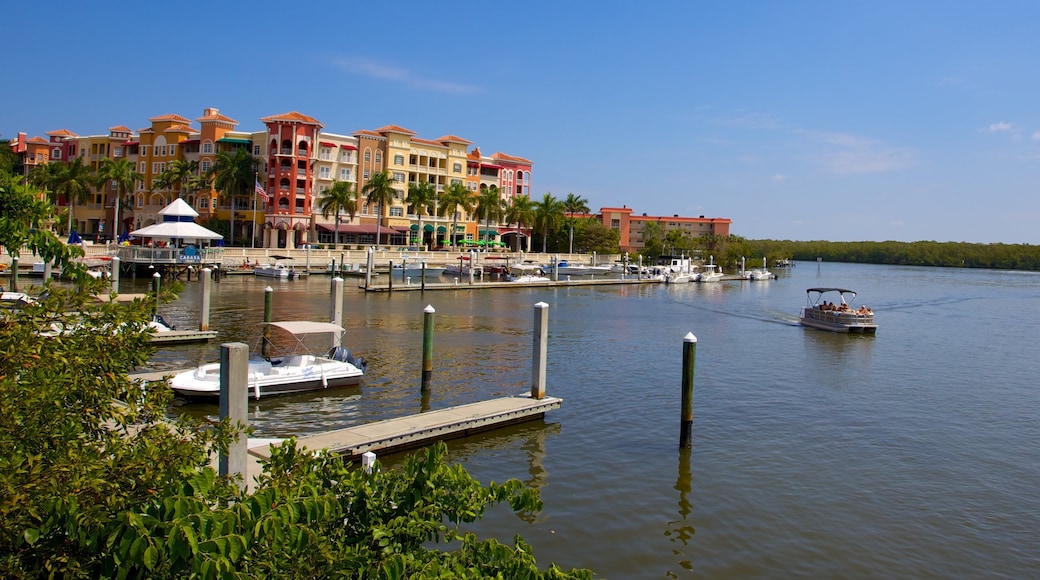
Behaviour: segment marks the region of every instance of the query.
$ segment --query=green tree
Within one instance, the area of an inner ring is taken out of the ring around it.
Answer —
[[[318,206],[323,216],[327,219],[331,214],[335,215],[336,232],[334,249],[340,240],[340,220],[341,213],[348,213],[350,221],[354,218],[358,210],[357,195],[354,190],[353,183],[334,180],[331,187],[320,195],[318,202]]]
[[[83,251],[80,247],[67,245],[44,225],[54,217],[54,208],[38,188],[22,183],[21,177],[0,170],[0,245],[9,256],[16,258],[20,256],[23,248],[47,261],[69,272],[75,258],[83,255]]]
[[[95,181],[94,171],[88,166],[84,164],[81,158],[76,158],[66,164],[54,164],[59,166],[59,170],[51,184],[51,188],[56,195],[64,197],[69,207],[68,214],[68,234],[74,229],[73,212],[76,203],[85,203],[91,194],[91,186]]]
[[[274,450],[250,492],[240,492],[235,480],[219,477],[211,465],[211,452],[226,451],[231,438],[245,433],[226,421],[204,427],[198,420],[166,416],[172,393],[162,381],[134,381],[126,374],[151,356],[147,326],[151,299],[126,304],[94,301],[87,293],[56,288],[50,297],[21,311],[0,314],[0,346],[6,354],[0,363],[0,500],[0,575],[7,578],[443,578],[452,577],[562,579],[592,577],[586,570],[538,569],[529,545],[517,536],[514,547],[462,533],[461,526],[477,520],[491,507],[503,503],[524,514],[542,508],[537,492],[515,479],[483,486],[459,466],[445,463],[443,442],[413,456],[396,470],[376,465],[370,474],[333,453],[298,448],[292,439]],[[53,324],[68,324],[59,341],[48,335]],[[98,332],[98,328],[120,328],[120,332]]]
[[[143,179],[142,175],[136,171],[136,164],[124,157],[119,159],[105,158],[98,169],[95,179],[99,189],[106,188],[109,182],[116,187],[116,197],[114,207],[114,228],[112,232],[113,240],[118,240],[124,226],[120,220],[120,211],[121,205],[128,202],[127,195],[132,190],[136,182]]]
[[[532,223],[534,216],[534,207],[532,202],[527,195],[518,195],[513,197],[505,208],[504,217],[506,223],[513,223],[517,224],[518,234],[522,234],[523,225]],[[519,235],[517,236],[519,250],[523,251],[524,247],[519,245]],[[526,248],[529,249],[529,242]]]
[[[547,240],[550,232],[558,231],[563,223],[565,215],[564,204],[550,193],[545,193],[541,201],[535,202],[534,207],[534,226],[535,230],[541,232],[543,245],[542,253],[547,252]]]
[[[19,164],[19,160],[17,156],[12,150],[10,146],[10,140],[6,139],[2,139],[0,142],[0,173],[4,173],[15,174],[15,171]]]
[[[235,200],[253,191],[254,189],[259,161],[250,154],[249,150],[243,147],[237,147],[230,152],[222,151],[217,154],[214,165],[211,169],[214,187],[218,191],[222,198],[228,201],[231,207],[229,245],[234,245]]]
[[[394,200],[397,192],[393,186],[394,181],[388,169],[383,171],[373,174],[369,180],[362,189],[362,193],[366,195],[366,202],[376,210],[377,216],[376,249],[378,249],[380,243],[381,227],[384,212],[388,211]]]
[[[563,201],[564,209],[567,214],[567,219],[569,227],[569,253],[573,255],[573,247],[574,229],[576,218],[573,216],[580,213],[584,217],[589,213],[590,209],[588,205],[588,201],[584,198],[569,192],[567,196]]]
[[[490,243],[490,224],[492,220],[497,221],[501,219],[504,211],[503,201],[501,198],[499,187],[493,185],[481,191],[477,199],[477,203],[474,213],[474,217],[479,221],[484,219],[485,225],[485,241]]]
[[[658,221],[647,220],[643,221],[642,236],[643,248],[640,254],[651,263],[658,256],[662,253],[663,247],[662,243],[663,237],[663,229]]]
[[[455,182],[450,185],[441,197],[437,210],[440,216],[452,215],[451,245],[454,247],[457,241],[457,224],[459,213],[471,213],[474,208],[474,197],[472,192],[467,189],[461,182]]]
[[[435,211],[438,198],[436,189],[433,184],[427,181],[419,181],[421,182],[409,184],[408,191],[405,201],[408,213],[415,213],[418,217],[418,234],[420,241],[420,245],[425,245],[424,234],[422,224],[422,218],[425,213],[432,213]]]
[[[186,185],[192,178],[198,174],[199,168],[199,163],[195,160],[190,161],[179,159],[173,161],[168,165],[166,170],[161,175],[169,185],[167,186],[172,189],[176,189],[178,193],[178,198],[182,196]]]

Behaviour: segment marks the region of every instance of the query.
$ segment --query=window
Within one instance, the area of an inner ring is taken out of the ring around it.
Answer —
[[[375,163],[378,164],[382,162],[381,152],[380,151],[376,151],[375,156]]]
[[[371,155],[370,151],[365,151],[364,156],[364,161],[366,162],[370,162],[371,160]]]
[[[157,173],[159,172],[158,167],[159,166],[158,162],[153,162],[152,165],[152,173]]]
[[[354,161],[352,152],[346,150],[341,152],[340,159],[341,162],[348,162],[353,163]]]
[[[363,178],[366,182],[369,179],[370,175],[370,171],[368,170],[364,170],[363,174]]]
[[[171,156],[175,156],[176,154],[176,145],[170,145],[169,148],[169,155]]]
[[[141,156],[144,157],[148,156],[149,149],[149,145],[144,145],[142,146],[141,147]]]
[[[319,158],[320,160],[327,161],[331,161],[331,153],[330,149],[324,147],[320,149]]]
[[[398,154],[394,156],[394,165],[397,166],[403,166],[404,164],[404,156],[399,154]]]
[[[330,179],[330,167],[326,166],[319,167],[319,178],[324,179]]]
[[[143,161],[142,160],[139,164],[139,173],[145,173],[146,169],[147,163]]]
[[[123,147],[119,146],[116,146],[114,150],[114,157],[118,158],[123,157],[123,151],[124,151]]]
[[[456,173],[461,173],[462,169],[461,163],[454,163],[453,166],[453,172]]]
[[[260,149],[260,145],[254,145],[253,148],[253,155],[258,157],[261,153]]]
[[[402,183],[405,181],[405,174],[401,172],[394,172],[393,174],[393,178],[395,182]]]
[[[200,171],[204,173],[209,171],[211,166],[211,165],[210,161],[206,160],[201,162],[200,163]]]
[[[200,209],[206,209],[208,206],[208,198],[204,197],[200,197],[199,201],[199,205]]]
[[[403,217],[403,207],[391,207],[389,211],[390,217]]]
[[[59,149],[54,149],[52,156],[53,159],[61,159],[61,150]]]
[[[161,162],[159,165],[159,171],[160,173],[164,173],[166,170],[166,164],[165,162]]]
[[[208,142],[207,142],[202,145],[202,151],[204,154],[208,154],[212,153],[212,143]]]
[[[347,168],[341,168],[339,172],[339,179],[342,181],[351,181],[351,170]]]
[[[454,185],[462,183],[462,180],[458,179],[451,179],[450,181],[450,185]]]
[[[160,156],[166,156],[167,152],[167,148],[164,144],[162,147],[161,145],[161,151]]]

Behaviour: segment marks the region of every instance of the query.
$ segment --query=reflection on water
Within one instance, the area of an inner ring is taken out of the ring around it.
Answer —
[[[547,392],[565,401],[541,423],[514,426],[451,442],[449,455],[482,481],[520,478],[540,489],[546,509],[534,518],[496,509],[472,528],[481,535],[507,539],[518,533],[531,543],[540,563],[592,568],[607,578],[713,577],[795,575],[809,577],[1030,576],[1040,552],[1040,498],[1033,488],[1040,475],[1040,390],[1036,389],[1035,330],[1040,323],[1040,274],[832,264],[802,264],[770,282],[523,289],[366,294],[349,285],[344,300],[346,344],[370,363],[360,387],[252,402],[249,419],[262,436],[279,437],[397,417],[529,390],[534,303],[550,304]],[[263,288],[273,286],[275,318],[329,320],[329,279],[316,277],[288,282],[233,277],[214,284],[212,326],[221,336],[212,344],[163,348],[152,359],[154,369],[186,368],[217,359],[220,341],[249,341],[262,317]],[[874,309],[879,327],[877,336],[846,335],[799,327],[797,317],[809,286],[852,287]],[[682,337],[692,331],[698,338],[692,450],[679,449]],[[422,310],[429,304],[436,308],[432,391],[421,394]],[[198,284],[193,283],[161,313],[185,329],[196,321]],[[213,416],[217,406],[179,403],[172,411]]]

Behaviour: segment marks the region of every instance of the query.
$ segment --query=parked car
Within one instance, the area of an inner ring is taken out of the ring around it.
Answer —
[[[324,249],[324,245],[320,244],[309,243],[305,243],[298,246],[298,249]]]

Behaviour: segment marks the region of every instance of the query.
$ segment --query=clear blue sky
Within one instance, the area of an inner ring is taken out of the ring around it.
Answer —
[[[500,151],[534,161],[533,196],[579,194],[595,209],[626,204],[639,214],[731,217],[733,233],[750,238],[1040,243],[1040,73],[1040,1],[934,1],[544,2],[196,2],[59,2],[14,2],[4,7],[0,103],[0,139],[64,128],[80,134],[100,134],[116,124],[141,129],[152,116],[174,113],[193,119],[211,106],[239,121],[239,130],[262,130],[259,117],[296,110],[319,119],[329,132],[344,134],[396,123],[430,139],[453,133],[474,142],[486,153]]]

